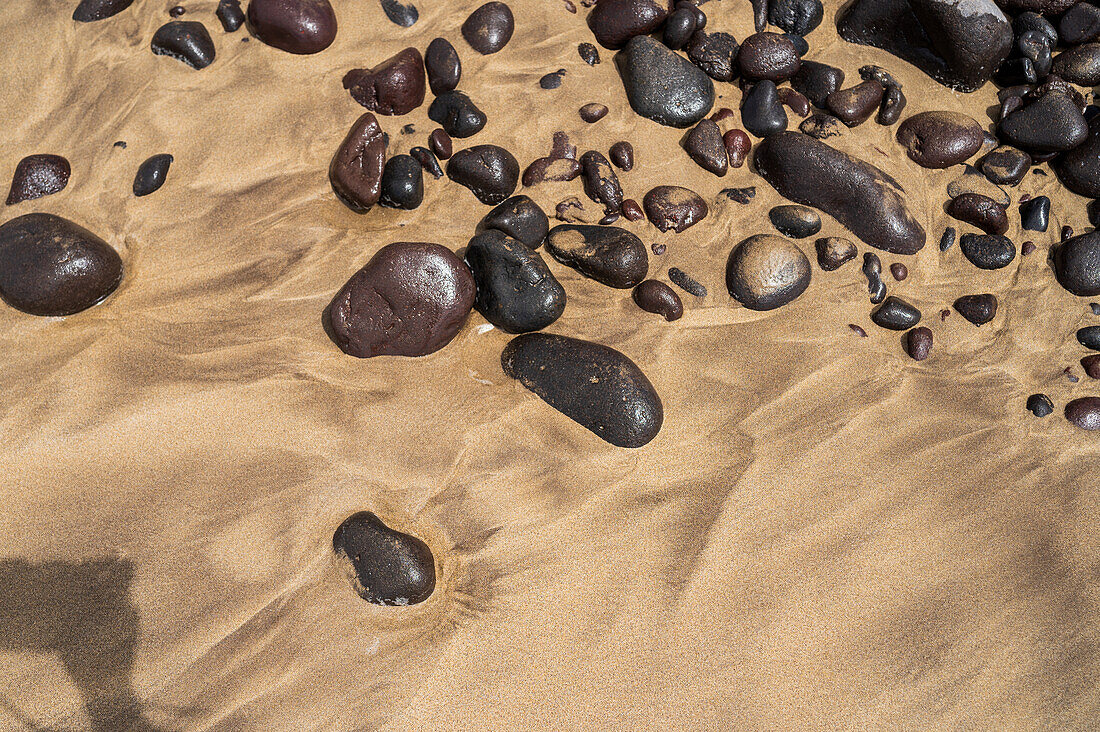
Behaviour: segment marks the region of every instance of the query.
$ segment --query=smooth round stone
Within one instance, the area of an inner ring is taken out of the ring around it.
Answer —
[[[801,122],[799,126],[799,130],[808,136],[818,140],[822,140],[837,136],[841,134],[842,129],[840,120],[833,116],[821,113],[814,113]]]
[[[727,261],[726,272],[726,284],[729,294],[748,309],[759,311],[768,311],[790,303],[805,291],[810,282],[811,272],[809,260],[799,247],[784,238],[767,234],[760,234],[748,238],[736,245],[732,250]]]
[[[684,147],[689,156],[702,168],[720,177],[727,173],[729,165],[729,160],[721,131],[716,122],[708,118],[703,118],[687,135],[684,142]]]
[[[458,91],[451,91],[437,95],[429,107],[428,115],[431,120],[441,125],[445,132],[451,137],[461,139],[470,137],[483,129],[487,121],[487,116],[470,99],[466,94]]]
[[[1049,223],[1049,215],[1051,203],[1049,198],[1045,196],[1037,196],[1019,205],[1021,220],[1021,228],[1025,230],[1043,232],[1047,230]]]
[[[1014,145],[1028,151],[1043,153],[1048,152],[1061,152],[1073,149],[1085,141],[1088,136],[1089,127],[1076,103],[1068,96],[1057,91],[1050,91],[1010,114],[999,123],[998,130],[1000,135]]]
[[[1071,293],[1084,297],[1100,296],[1100,232],[1094,231],[1065,240],[1055,248],[1054,257],[1055,274],[1060,284]]]
[[[905,337],[905,348],[908,355],[916,361],[922,361],[928,358],[931,353],[933,342],[933,335],[931,330],[923,326],[919,326],[906,332]]]
[[[990,198],[983,195],[972,193],[966,193],[949,200],[947,207],[947,213],[954,218],[972,225],[980,229],[987,234],[1004,234],[1008,228],[1008,217],[1005,209]]]
[[[993,320],[997,314],[998,302],[994,294],[986,294],[968,295],[956,299],[953,304],[954,309],[965,319],[975,325],[980,326]]]
[[[381,184],[380,204],[386,207],[407,210],[415,209],[421,205],[424,193],[422,165],[410,155],[399,154],[389,159],[384,166]]]
[[[151,49],[154,54],[168,56],[182,62],[195,69],[202,69],[210,65],[215,59],[216,51],[213,41],[204,25],[196,21],[171,21],[160,27],[155,33],[151,42]]]
[[[709,77],[717,81],[731,81],[737,77],[739,71],[737,61],[740,47],[734,36],[725,32],[707,33],[698,29],[691,37],[685,49],[690,60]]]
[[[473,275],[477,290],[474,308],[489,322],[508,333],[515,334],[535,331],[547,327],[560,317],[566,305],[566,293],[539,254],[524,244],[496,229],[489,229],[472,238],[465,250],[465,260]]]
[[[546,74],[540,78],[539,83],[540,88],[548,90],[551,90],[560,88],[562,81],[564,69]]]
[[[450,158],[453,153],[453,142],[450,136],[442,129],[437,129],[432,131],[429,136],[429,145],[432,152],[440,159],[445,160]]]
[[[948,185],[946,190],[948,197],[953,198],[970,193],[982,195],[991,199],[999,205],[1007,207],[1010,202],[1009,196],[1005,190],[987,180],[981,173],[971,166],[965,165],[963,175],[951,181]]]
[[[337,31],[337,19],[329,0],[251,0],[247,12],[248,22],[253,32],[263,43],[294,54],[313,54],[325,50],[334,41]]]
[[[963,234],[960,240],[960,249],[967,260],[979,268],[985,270],[995,270],[1005,267],[1012,262],[1016,254],[1016,248],[1012,241],[1002,235],[985,234],[985,235]]]
[[[1082,367],[1087,375],[1093,379],[1100,379],[1100,354],[1093,354],[1082,358],[1081,361]]]
[[[778,95],[782,104],[787,107],[798,116],[803,118],[809,115],[810,111],[810,104],[808,99],[803,95],[792,88],[788,87],[783,87],[778,89]]]
[[[463,24],[461,30],[463,37],[472,48],[482,55],[488,55],[496,53],[503,49],[513,35],[515,26],[512,11],[505,3],[494,0],[481,6],[471,13]]]
[[[825,271],[834,271],[857,256],[857,250],[856,245],[848,239],[841,237],[827,237],[818,239],[815,243],[818,265]]]
[[[584,153],[580,158],[585,194],[593,200],[604,205],[606,214],[611,214],[620,212],[624,194],[616,174],[610,163],[602,153],[592,150]]]
[[[1088,326],[1080,329],[1076,332],[1076,338],[1081,345],[1095,351],[1100,351],[1100,326]]]
[[[861,269],[868,282],[868,292],[870,296],[870,300],[872,304],[881,303],[886,295],[886,285],[882,277],[882,266],[881,259],[875,254],[871,252],[865,252]]]
[[[882,101],[885,89],[878,81],[870,80],[861,83],[848,89],[833,91],[826,99],[826,107],[848,127],[856,126],[870,118],[879,107]]]
[[[663,422],[663,406],[657,392],[640,368],[624,354],[604,345],[563,336],[541,333],[531,333],[517,336],[504,349],[501,360],[503,370],[552,407],[609,443],[619,447],[634,448],[644,446],[656,437]]]
[[[547,237],[546,251],[558,262],[574,269],[583,275],[613,288],[626,289],[633,287],[645,279],[648,269],[648,254],[645,246],[638,237],[628,230],[613,226],[603,226],[583,224],[561,224],[551,229]]]
[[[598,103],[589,103],[582,106],[579,110],[579,115],[583,121],[590,124],[598,121],[607,115],[609,110],[606,106]]]
[[[889,269],[894,279],[899,282],[904,281],[908,276],[908,268],[902,263],[892,263]]]
[[[629,172],[634,167],[634,151],[630,142],[624,141],[620,141],[612,145],[609,151],[609,157],[611,162],[622,171]]]
[[[245,14],[241,7],[240,0],[219,0],[218,6],[216,10],[216,15],[226,33],[232,33],[238,30],[245,22]]]
[[[1087,43],[1067,49],[1053,59],[1051,72],[1069,82],[1083,86],[1093,86],[1100,85],[1100,43]]]
[[[935,169],[948,167],[965,161],[980,149],[984,140],[984,131],[977,121],[962,113],[947,111],[921,112],[908,118],[899,126],[896,137],[899,143],[905,148],[910,159],[922,167]]]
[[[448,160],[446,170],[448,178],[470,189],[482,203],[495,206],[510,197],[516,188],[519,178],[519,164],[513,155],[504,148],[494,145],[478,145],[457,152]]]
[[[676,50],[682,49],[687,43],[696,29],[697,23],[696,15],[690,7],[680,7],[670,14],[665,22],[662,34],[662,42],[671,49]]]
[[[723,143],[730,167],[735,168],[740,168],[744,163],[751,148],[751,141],[747,134],[743,131],[738,129],[730,129],[722,137]]]
[[[921,312],[913,305],[895,296],[889,296],[871,312],[871,320],[880,327],[891,330],[902,331],[915,327],[921,319]]]
[[[957,231],[952,227],[947,227],[941,236],[939,243],[939,248],[941,252],[947,252],[955,242]]]
[[[432,593],[436,585],[435,561],[430,548],[420,539],[388,527],[373,513],[364,511],[353,514],[338,527],[333,537],[333,551],[347,563],[353,586],[358,595],[372,604],[405,606],[424,602]]]
[[[657,280],[645,280],[635,287],[632,293],[632,299],[642,310],[661,315],[669,322],[679,319],[683,314],[683,306],[679,295],[670,287],[666,284]]]
[[[1059,20],[1058,25],[1058,33],[1064,45],[1070,46],[1097,39],[1100,35],[1100,8],[1085,2],[1078,2],[1069,7]]]
[[[1066,419],[1081,429],[1090,430],[1100,430],[1100,397],[1090,396],[1072,400],[1065,407],[1065,415]]]
[[[36,199],[62,191],[67,186],[71,173],[70,161],[61,156],[49,154],[35,154],[23,158],[16,166],[6,203],[10,206],[24,201]]]
[[[1073,149],[1066,152],[1052,164],[1061,182],[1070,190],[1081,195],[1094,198],[1100,198],[1100,116],[1095,116],[1089,123],[1089,134],[1084,143]]]
[[[779,98],[776,85],[771,80],[764,80],[756,83],[743,95],[741,111],[742,123],[746,130],[755,136],[762,138],[785,131],[787,127],[787,116]]]
[[[824,10],[823,5],[820,0],[773,0],[769,3],[768,18],[771,24],[776,26],[788,33],[804,36],[816,29],[822,21]]]
[[[679,234],[707,216],[709,209],[705,201],[695,192],[682,186],[656,186],[644,195],[642,204],[647,217],[661,232],[673,231]]]
[[[1030,31],[1038,31],[1049,41],[1050,47],[1056,46],[1060,40],[1056,28],[1041,13],[1059,14],[1074,4],[1078,0],[1002,0],[1002,6],[1013,10],[1022,9],[1026,11],[1019,14],[1013,20],[1013,26],[1014,34],[1018,37]]]
[[[510,237],[519,241],[532,250],[538,249],[545,240],[549,230],[548,216],[530,197],[521,194],[510,198],[493,208],[481,221],[481,226],[486,229],[493,229],[501,231]]]
[[[458,55],[452,44],[444,38],[435,38],[429,44],[424,57],[427,79],[431,90],[434,95],[438,95],[455,90],[461,78],[461,63]]]
[[[331,185],[340,200],[355,212],[364,213],[380,200],[386,144],[384,135],[373,114],[367,111],[357,120],[337,150],[330,164],[329,175]]]
[[[738,66],[742,77],[749,80],[767,80],[778,83],[789,79],[799,71],[801,60],[795,43],[788,36],[767,32],[762,32],[748,36],[742,43],[737,58]]]
[[[363,358],[385,355],[420,356],[432,353],[447,345],[459,332],[474,304],[476,288],[471,271],[453,252],[437,244],[417,242],[398,242],[383,247],[338,292],[326,310],[325,319],[331,338],[348,355]]]
[[[784,33],[784,37],[791,41],[794,45],[797,53],[800,58],[806,55],[809,51],[809,43],[801,36],[790,33]]]
[[[9,305],[26,313],[43,316],[63,316],[80,312],[104,300],[119,286],[123,273],[123,263],[117,252],[98,236],[68,220],[48,213],[31,213],[13,219],[0,226],[0,297]]]
[[[804,206],[792,204],[775,206],[769,212],[769,218],[775,228],[783,234],[792,238],[799,239],[812,236],[820,231],[822,223],[820,216],[814,209]]]
[[[170,154],[163,153],[149,157],[141,164],[136,172],[132,187],[134,195],[140,197],[148,195],[160,189],[166,181],[169,170],[175,158]]]
[[[820,62],[802,60],[799,70],[790,80],[793,88],[807,97],[814,106],[820,108],[825,108],[827,96],[841,88],[846,74],[840,69]]]
[[[598,0],[588,17],[587,22],[598,43],[604,47],[613,50],[623,48],[632,38],[645,36],[658,30],[664,22],[669,13],[670,8],[667,0]]]
[[[416,23],[419,18],[419,13],[416,7],[410,3],[405,5],[397,0],[381,0],[381,6],[388,19],[395,24],[401,27],[410,27]]]
[[[580,43],[578,46],[578,53],[582,59],[586,63],[591,67],[600,63],[600,58],[598,50],[592,43]]]
[[[1053,412],[1054,407],[1052,402],[1047,394],[1037,393],[1029,396],[1026,403],[1026,408],[1035,416],[1041,418],[1048,416]]]
[[[1032,164],[1031,157],[1025,152],[1009,146],[1000,146],[985,155],[980,164],[980,170],[991,183],[998,185],[1017,185],[1023,178]]]
[[[419,50],[409,47],[370,69],[352,69],[343,78],[343,86],[360,105],[372,111],[385,115],[404,115],[419,107],[425,101],[426,83],[423,60]]]
[[[707,115],[713,106],[715,95],[713,82],[704,72],[689,61],[648,36],[638,36],[631,39],[615,57],[631,108],[639,115],[662,124],[678,128],[689,128]]]
[[[111,17],[132,6],[133,0],[81,0],[71,16],[73,20],[79,22],[93,22]]]

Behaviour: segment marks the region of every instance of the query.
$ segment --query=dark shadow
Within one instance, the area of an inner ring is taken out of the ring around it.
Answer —
[[[104,558],[74,563],[59,561],[36,563],[15,559],[0,560],[0,650],[57,655],[83,698],[94,732],[161,732],[147,720],[131,685],[132,669],[139,638],[140,617],[128,594],[135,572],[130,561],[113,558]],[[0,707],[31,729],[44,729],[26,718],[9,699],[3,699]]]

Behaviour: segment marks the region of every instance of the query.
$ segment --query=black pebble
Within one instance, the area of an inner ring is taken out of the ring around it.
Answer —
[[[984,156],[979,165],[982,172],[989,181],[997,185],[1016,185],[1021,181],[1032,163],[1031,157],[1026,153],[1018,149],[1007,146],[1000,146]]]
[[[118,140],[120,141],[116,141],[113,145],[114,147],[122,149],[126,149],[127,145],[126,141]]]
[[[562,83],[562,77],[565,73],[565,68],[557,71],[546,74],[540,78],[539,83],[540,87],[547,90],[556,89],[560,87]]]
[[[202,69],[214,62],[216,53],[213,42],[206,28],[200,21],[170,21],[157,30],[152,39],[151,48],[154,54],[165,55],[178,60],[196,69]]]
[[[443,171],[434,153],[430,150],[421,146],[411,148],[409,153],[420,165],[420,166],[437,180],[443,176]]]
[[[487,121],[486,115],[464,93],[457,91],[450,91],[439,95],[435,98],[429,108],[428,113],[429,118],[442,126],[445,131],[453,138],[468,138],[483,129]]]
[[[788,204],[774,207],[769,212],[769,218],[777,230],[789,237],[799,239],[812,236],[820,231],[822,223],[820,216],[814,209],[802,205]]]
[[[756,194],[756,188],[754,186],[739,188],[727,188],[720,191],[720,195],[723,195],[731,200],[741,204],[747,204],[752,201]]]
[[[169,10],[169,14],[171,18],[176,18],[180,17],[186,13],[186,9],[181,6],[175,6]]]
[[[1100,326],[1088,326],[1080,329],[1076,332],[1077,340],[1085,347],[1095,351],[1100,351]]]
[[[1100,303],[1090,303],[1090,308],[1094,316],[1095,315],[1100,316]]]
[[[955,242],[957,233],[954,227],[947,227],[941,237],[939,244],[939,248],[941,252],[945,252],[953,246]]]
[[[451,43],[443,38],[435,38],[429,44],[424,56],[424,62],[431,91],[437,96],[455,90],[461,78],[461,63],[457,52]]]
[[[488,229],[474,237],[466,248],[464,258],[473,275],[477,290],[475,308],[492,324],[511,334],[531,332],[547,327],[560,317],[566,305],[566,293],[539,254],[528,246],[495,229]]]
[[[1094,40],[1100,36],[1100,8],[1085,2],[1078,2],[1067,10],[1059,20],[1058,29],[1059,36],[1065,45],[1075,45],[1085,42]]]
[[[788,33],[805,36],[819,26],[823,18],[823,6],[820,0],[771,0],[768,11],[769,21],[774,25]]]
[[[407,4],[403,4],[398,0],[381,0],[381,6],[384,12],[390,21],[401,27],[410,27],[417,22],[419,15],[417,8],[411,3]]]
[[[882,267],[880,258],[875,254],[871,252],[865,252],[863,262],[862,271],[868,281],[868,291],[870,295],[870,300],[872,304],[882,303],[886,295],[886,286],[881,276]]]
[[[495,206],[510,197],[515,189],[519,179],[519,164],[515,157],[504,148],[493,145],[479,145],[456,152],[448,161],[446,171],[448,178],[470,189],[482,203]]]
[[[662,39],[665,45],[674,50],[678,50],[683,48],[696,30],[697,20],[695,12],[687,7],[680,7],[668,16],[664,25]]]
[[[798,71],[791,80],[791,86],[807,97],[814,106],[825,109],[826,97],[831,93],[840,89],[845,77],[844,73],[841,69],[815,61],[803,61]]]
[[[82,0],[72,14],[73,20],[79,22],[91,22],[106,19],[132,6],[133,0]]]
[[[1021,36],[1030,31],[1038,31],[1048,40],[1051,48],[1057,45],[1059,41],[1059,36],[1057,31],[1053,25],[1041,15],[1035,12],[1028,11],[1016,16],[1013,22],[1013,28],[1014,32],[1017,37]]]
[[[887,329],[901,331],[914,327],[920,322],[921,313],[916,307],[895,296],[889,296],[877,307],[871,312],[871,319],[875,324]]]
[[[696,280],[678,268],[673,267],[668,270],[668,275],[670,280],[679,287],[690,294],[699,297],[705,297],[707,294],[707,288]]]
[[[1020,204],[1021,225],[1024,230],[1043,232],[1047,231],[1049,220],[1049,214],[1051,203],[1049,198],[1045,196],[1038,196]]]
[[[548,215],[529,197],[521,194],[507,199],[488,212],[481,222],[482,227],[501,231],[533,250],[539,248],[545,240],[549,229]]]
[[[746,130],[757,137],[763,137],[786,130],[787,126],[787,118],[786,113],[779,99],[776,84],[769,80],[763,80],[756,83],[744,96],[741,110],[742,122]]]
[[[582,43],[578,45],[578,52],[581,57],[588,65],[593,66],[600,63],[600,58],[598,50],[595,45],[588,43]]]
[[[241,7],[240,0],[219,0],[216,15],[226,33],[231,33],[236,31],[245,23],[245,15]]]
[[[980,326],[991,321],[995,318],[998,307],[998,302],[995,295],[986,293],[987,294],[968,295],[956,299],[953,304],[954,309],[965,319],[975,325]]]
[[[169,154],[157,154],[144,161],[139,167],[133,182],[133,194],[139,197],[148,195],[158,190],[165,183],[170,167],[174,160],[173,156]]]
[[[1053,411],[1053,404],[1051,400],[1047,395],[1040,393],[1036,393],[1028,397],[1026,404],[1026,408],[1034,414],[1034,416],[1041,418],[1050,415]]]
[[[415,209],[422,204],[424,192],[423,183],[423,170],[421,164],[410,155],[399,154],[392,157],[385,164],[382,177],[380,204],[387,207],[408,210]]]
[[[424,601],[433,593],[436,583],[435,561],[430,548],[420,539],[389,528],[372,512],[358,512],[349,517],[338,527],[333,537],[333,550],[350,563],[350,574],[356,591],[365,601],[380,605],[410,605]]]
[[[1012,241],[1003,235],[987,234],[983,235],[965,234],[960,238],[960,249],[965,257],[978,268],[986,270],[996,270],[1006,266],[1012,262],[1016,254],[1016,248]]]
[[[899,86],[887,86],[883,95],[879,110],[876,116],[876,123],[885,126],[890,126],[896,123],[899,119],[907,104],[907,100]]]

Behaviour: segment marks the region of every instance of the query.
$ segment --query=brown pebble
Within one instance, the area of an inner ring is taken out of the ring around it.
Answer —
[[[569,222],[588,222],[591,218],[584,215],[584,205],[578,197],[574,196],[570,196],[557,204],[555,208],[555,217],[559,220]]]
[[[727,107],[721,107],[710,116],[717,124],[727,119],[733,118],[737,115],[734,111]]]
[[[1031,254],[1036,248],[1033,242],[1029,241],[1025,241],[1021,247],[1021,253],[1023,256],[1027,256]]]
[[[633,168],[634,164],[634,151],[630,142],[624,141],[619,141],[612,145],[609,151],[609,156],[612,163],[622,171],[627,172]]]
[[[577,150],[576,146],[572,144],[567,133],[561,131],[553,132],[551,150],[548,157],[552,159],[577,159]]]
[[[1061,228],[1061,240],[1064,241],[1073,237],[1074,231],[1072,227],[1066,225]]]
[[[890,266],[890,271],[895,280],[900,282],[906,279],[908,275],[908,268],[902,263],[892,263]]]
[[[624,199],[621,206],[622,215],[629,221],[637,221],[644,218],[644,213],[639,203],[633,199]]]
[[[65,157],[49,154],[36,154],[25,157],[17,164],[6,203],[10,206],[24,201],[36,199],[59,192],[67,186],[71,173],[70,163]]]
[[[643,310],[664,316],[667,322],[679,319],[683,314],[683,307],[681,299],[675,291],[665,283],[652,279],[648,279],[637,285],[632,292],[632,297],[635,303]]]
[[[794,42],[785,35],[768,32],[761,32],[749,36],[744,40],[737,55],[737,63],[744,78],[748,80],[768,80],[779,83],[790,78],[800,70],[800,58]]]
[[[596,103],[588,103],[581,107],[579,111],[580,116],[585,123],[595,123],[608,114],[608,107],[604,105]]]
[[[785,105],[795,113],[798,117],[805,117],[809,114],[810,108],[809,100],[804,95],[790,87],[782,87],[778,89],[778,97],[781,103]]]
[[[950,315],[950,309],[941,309],[940,314],[941,322],[944,322]]]
[[[729,161],[729,165],[734,168],[740,168],[744,163],[751,147],[751,141],[747,133],[739,129],[733,129],[726,132],[723,136],[723,141]]]
[[[1100,354],[1092,354],[1081,359],[1081,364],[1086,374],[1091,378],[1096,379],[1100,379]]]
[[[847,89],[838,90],[829,94],[826,99],[826,108],[849,127],[854,127],[868,119],[877,111],[882,100],[884,88],[878,81],[871,80],[863,82]]]
[[[702,168],[715,175],[721,177],[727,173],[729,165],[729,159],[723,136],[717,124],[712,120],[704,118],[685,137],[683,145],[690,158]]]
[[[542,157],[535,160],[524,171],[522,181],[524,186],[531,187],[547,181],[556,182],[570,181],[575,179],[581,174],[582,166],[576,159],[564,158]]]
[[[950,111],[928,111],[911,116],[899,126],[896,136],[897,140],[907,151],[909,157],[920,166],[935,169],[948,167],[965,161],[980,149],[985,139],[985,133],[980,124],[972,118],[964,114]]]
[[[856,245],[848,239],[841,237],[827,237],[816,240],[815,245],[819,266],[825,271],[833,271],[855,258],[857,251]]]
[[[1080,428],[1088,430],[1100,430],[1100,397],[1090,396],[1073,400],[1066,405],[1065,410],[1066,419]]]
[[[865,338],[868,336],[864,328],[856,324],[848,324],[848,326],[858,337]]]
[[[409,47],[369,69],[353,69],[345,74],[342,83],[354,100],[367,109],[382,115],[405,115],[418,107],[425,101],[426,81],[423,57],[418,49]]]
[[[357,213],[364,213],[377,203],[381,195],[381,184],[384,165],[386,144],[384,135],[373,114],[367,111],[356,121],[335,154],[330,164],[329,175],[332,188],[342,202]]]
[[[954,218],[977,227],[987,234],[1002,235],[1008,230],[1008,220],[1005,208],[992,199],[984,195],[976,193],[964,193],[948,201],[947,213]]]
[[[671,230],[679,233],[706,217],[709,211],[707,204],[699,195],[687,188],[665,185],[655,187],[645,194],[643,201],[643,207],[650,222],[663,232]]]
[[[664,254],[667,248],[665,244],[661,243],[654,243],[650,246],[655,255],[659,256]]]
[[[580,158],[585,193],[591,199],[604,205],[606,214],[619,212],[623,199],[623,191],[616,175],[609,161],[599,151],[587,151]]]
[[[429,144],[432,151],[439,159],[445,160],[451,157],[453,150],[453,142],[449,135],[442,129],[436,129],[429,135]]]
[[[800,123],[799,129],[802,133],[819,140],[826,139],[834,136],[838,136],[841,132],[841,124],[839,120],[831,115],[820,113],[814,113]]]
[[[933,344],[933,335],[931,330],[923,326],[919,326],[908,331],[905,336],[905,345],[906,351],[910,357],[917,361],[923,361],[930,355]]]

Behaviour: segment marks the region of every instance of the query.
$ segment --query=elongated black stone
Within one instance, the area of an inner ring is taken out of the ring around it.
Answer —
[[[156,191],[164,185],[171,165],[174,160],[172,155],[164,153],[152,156],[143,162],[139,167],[133,182],[133,195],[140,197],[148,195]]]

